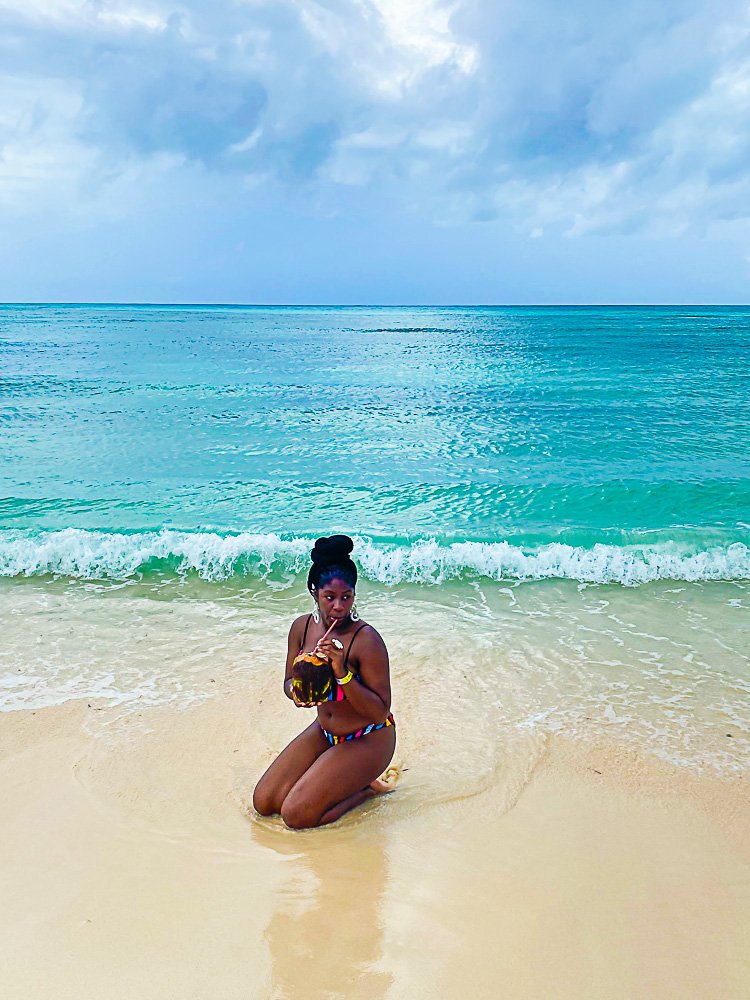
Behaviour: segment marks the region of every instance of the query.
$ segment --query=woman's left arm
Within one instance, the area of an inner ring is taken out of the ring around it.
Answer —
[[[346,698],[357,713],[375,723],[385,722],[389,715],[391,698],[388,654],[384,642],[378,632],[372,626],[362,630],[357,640],[357,658],[360,680],[353,678],[341,687]],[[335,678],[343,678],[351,667],[351,660],[347,671],[343,665],[343,652],[337,649],[329,639],[318,644],[317,650],[324,653],[329,658]]]

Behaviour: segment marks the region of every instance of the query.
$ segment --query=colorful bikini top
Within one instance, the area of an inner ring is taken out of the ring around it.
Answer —
[[[341,685],[334,683],[330,692],[326,700],[340,701],[344,700],[345,695]],[[349,654],[356,638],[361,629],[365,627],[367,623],[363,622],[356,630],[349,643],[345,654],[344,663],[345,673],[347,669]],[[313,615],[309,614],[303,634],[302,641],[300,648],[300,655],[304,650],[304,645],[310,622]],[[353,673],[353,678],[359,681],[359,674]]]

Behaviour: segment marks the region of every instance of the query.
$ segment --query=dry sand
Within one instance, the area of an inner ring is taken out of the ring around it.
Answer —
[[[278,820],[259,820],[248,807],[253,783],[281,741],[301,728],[299,714],[287,713],[279,724],[249,723],[242,697],[225,693],[186,711],[154,709],[123,717],[108,709],[77,702],[50,710],[0,714],[0,976],[2,1000],[100,1000],[302,998],[501,998],[505,1000],[750,998],[750,790],[747,780],[698,776],[617,747],[549,739],[511,795],[500,770],[481,794],[462,796],[460,787],[436,801],[419,794],[419,772],[430,767],[414,746],[400,760],[399,789],[324,831],[285,831]]]

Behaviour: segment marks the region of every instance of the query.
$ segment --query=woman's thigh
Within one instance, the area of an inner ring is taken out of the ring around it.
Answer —
[[[318,723],[314,722],[298,736],[283,750],[258,781],[253,796],[253,807],[262,815],[272,815],[280,812],[283,803],[289,791],[324,752],[331,749]]]
[[[395,727],[387,727],[355,740],[347,741],[333,746],[307,769],[286,795],[282,811],[282,818],[289,820],[288,825],[296,827],[315,827],[323,815],[332,807],[354,793],[366,787],[385,771],[393,756],[396,741]]]

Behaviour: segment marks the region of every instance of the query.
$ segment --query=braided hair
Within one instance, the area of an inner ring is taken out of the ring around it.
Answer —
[[[312,565],[309,570],[307,582],[308,590],[318,590],[334,579],[341,579],[354,590],[356,586],[358,572],[356,565],[350,556],[354,546],[353,540],[349,536],[343,535],[333,535],[331,536],[318,538],[311,552]]]

